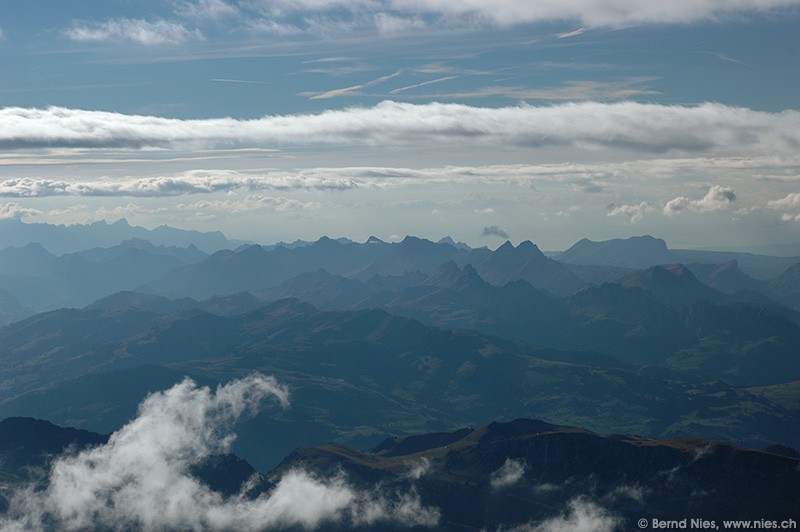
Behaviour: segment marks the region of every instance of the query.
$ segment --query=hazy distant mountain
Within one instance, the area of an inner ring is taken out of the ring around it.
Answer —
[[[703,283],[722,292],[732,294],[740,290],[748,290],[763,293],[769,293],[765,283],[757,280],[743,273],[739,268],[736,259],[722,264],[690,264],[686,267]]]
[[[193,245],[207,253],[223,249],[232,249],[245,243],[241,241],[228,240],[221,232],[203,232],[177,229],[166,226],[160,226],[150,230],[136,226],[131,226],[124,218],[110,224],[102,220],[91,224],[61,225],[54,225],[43,223],[25,223],[18,219],[0,220],[0,250],[9,246],[20,247],[32,243],[38,243],[51,253],[59,255],[100,247],[109,247],[118,245],[125,240],[136,239],[146,240],[156,245],[186,247]]]
[[[7,323],[13,322],[33,314],[33,311],[22,306],[16,298],[12,294],[7,291],[0,289],[0,326]]]
[[[5,276],[10,276],[29,275],[31,271],[37,270],[43,267],[47,264],[57,259],[57,256],[50,253],[38,243],[30,243],[20,247],[15,247],[11,246],[0,250],[0,273]]]
[[[798,262],[773,279],[769,280],[767,284],[774,297],[780,301],[796,309],[800,309],[800,262]]]
[[[797,474],[798,458],[742,449],[710,440],[651,440],[628,436],[603,436],[577,428],[553,425],[526,418],[506,423],[492,423],[482,428],[397,438],[383,442],[371,452],[361,452],[335,445],[299,449],[290,455],[270,477],[303,465],[323,477],[344,469],[351,480],[362,485],[381,484],[415,490],[424,505],[441,510],[440,527],[447,529],[504,529],[514,527],[532,527],[534,523],[549,522],[555,530],[640,529],[639,519],[675,520],[677,516],[699,515],[722,526],[723,519],[785,519],[800,512],[800,478]]]
[[[750,253],[675,249],[671,252],[676,255],[681,263],[688,264],[700,263],[713,264],[722,264],[732,261],[736,261],[739,268],[746,274],[758,280],[767,280],[775,277],[796,263],[800,262],[800,256],[781,256],[759,255]]]
[[[296,297],[322,308],[366,309],[378,308],[440,327],[467,329],[546,347],[590,350],[612,355],[632,364],[659,364],[699,370],[708,377],[727,379],[740,384],[776,382],[790,375],[800,376],[793,344],[800,343],[800,315],[757,293],[724,294],[701,283],[684,267],[677,265],[635,272],[627,277],[628,287],[610,283],[584,289],[566,298],[560,299],[523,281],[515,281],[498,288],[484,281],[470,265],[460,268],[452,261],[443,265],[432,274],[407,284],[392,284],[389,278],[377,278],[367,283],[330,274],[322,270],[309,274],[301,274],[272,291],[262,293],[267,298]],[[679,353],[692,353],[693,361],[690,365],[685,357],[673,358]]]
[[[130,290],[159,277],[176,268],[204,259],[208,256],[193,246],[182,248],[171,246],[156,246],[147,241],[136,239],[130,239],[110,248],[94,248],[80,252],[66,254],[56,257],[37,244],[31,244],[21,248],[7,248],[0,252],[0,288],[13,295],[23,306],[40,311],[64,307],[81,307],[107,295],[123,290]]]
[[[776,276],[789,267],[800,260],[800,256],[774,256],[735,251],[716,251],[669,249],[664,240],[645,235],[641,236],[597,242],[586,239],[582,239],[564,252],[552,254],[553,258],[565,263],[576,265],[611,266],[622,268],[647,269],[654,266],[678,263],[689,264],[715,264],[719,265],[735,260],[742,272],[759,280],[765,280]]]
[[[483,278],[492,284],[501,285],[517,280],[524,280],[535,286],[557,295],[567,295],[573,293],[583,287],[585,283],[561,263],[546,257],[537,246],[529,241],[522,242],[516,248],[507,241],[490,255],[484,263],[480,263],[475,266]]]
[[[645,269],[655,265],[679,262],[678,258],[670,252],[664,240],[645,235],[626,239],[616,239],[599,242],[592,241],[584,238],[565,251],[556,256],[559,261],[572,264],[614,266],[625,268]]]
[[[402,275],[408,272],[420,271],[430,273],[442,264],[451,260],[463,264],[484,259],[490,252],[486,250],[473,250],[459,249],[447,244],[439,244],[413,237],[407,237],[399,243],[385,243],[373,238],[362,244],[347,242],[343,243],[324,237],[311,245],[290,249],[280,246],[270,249],[259,246],[252,246],[236,252],[224,251],[216,253],[203,262],[178,269],[148,286],[157,293],[202,298],[218,295],[247,291],[256,293],[273,289],[301,273],[309,273],[324,270],[331,274],[365,281],[377,275]]]

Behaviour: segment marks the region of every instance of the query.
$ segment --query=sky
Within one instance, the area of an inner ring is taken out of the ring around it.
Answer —
[[[477,247],[530,240],[546,250],[564,250],[582,237],[599,240],[651,233],[676,248],[706,247],[740,249],[800,242],[800,0],[573,0],[104,0],[0,0],[0,218],[67,224],[126,218],[131,224],[222,231],[229,237],[263,243],[344,236],[362,242],[372,235],[390,242],[409,234],[436,240],[448,235]]]

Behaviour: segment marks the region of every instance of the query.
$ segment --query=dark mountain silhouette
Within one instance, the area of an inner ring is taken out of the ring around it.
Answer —
[[[11,417],[0,421],[0,456],[4,457],[0,465],[0,471],[21,479],[27,479],[39,469],[44,468],[53,457],[62,453],[69,448],[79,449],[106,443],[109,436],[72,428],[64,428],[43,420],[23,417]]]
[[[371,452],[360,452],[334,445],[297,449],[269,476],[273,478],[299,465],[326,476],[343,469],[351,480],[366,486],[376,483],[416,490],[423,504],[440,509],[440,527],[453,530],[494,529],[533,525],[554,518],[565,530],[577,525],[578,520],[567,522],[564,514],[581,513],[581,528],[589,530],[614,525],[614,529],[637,529],[639,519],[676,520],[676,516],[702,515],[704,519],[722,525],[723,520],[738,519],[786,520],[800,511],[800,479],[796,471],[800,459],[738,448],[719,442],[703,440],[653,440],[627,436],[602,436],[585,430],[519,418],[507,423],[493,423],[474,430],[466,429],[452,433],[413,436],[385,441]]]

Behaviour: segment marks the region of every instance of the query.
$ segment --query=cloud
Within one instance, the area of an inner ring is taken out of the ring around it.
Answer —
[[[494,225],[492,226],[484,227],[482,232],[482,236],[495,236],[508,239],[510,236],[507,232],[498,226]]]
[[[656,0],[616,0],[611,10],[605,0],[580,0],[569,2],[532,2],[528,0],[506,0],[499,2],[492,0],[475,0],[468,2],[454,2],[447,0],[392,0],[388,4],[397,9],[406,9],[416,12],[424,12],[449,16],[466,16],[505,26],[536,22],[574,20],[589,26],[613,26],[635,24],[689,23],[733,14],[764,11],[785,7],[798,6],[797,0],[743,0],[735,2],[726,2],[718,0],[679,0],[667,3]]]
[[[256,195],[252,195],[240,200],[228,200],[200,201],[189,204],[179,204],[175,206],[176,210],[181,211],[217,211],[227,213],[227,214],[249,212],[259,210],[270,210],[278,212],[313,210],[319,209],[322,205],[320,202],[303,202],[292,199],[280,197],[268,197]]]
[[[560,33],[556,35],[558,39],[570,38],[582,35],[586,32],[586,28],[578,28],[578,29],[568,32]]]
[[[628,205],[626,204],[618,206],[613,206],[607,214],[608,217],[621,216],[625,216],[629,218],[629,224],[636,224],[642,220],[647,213],[654,211],[654,209],[648,202],[642,202],[636,205]]]
[[[419,83],[402,87],[389,91],[389,94],[395,94],[417,88],[429,85],[443,82],[455,79],[459,76],[446,76],[439,78]]]
[[[0,220],[17,219],[28,216],[34,216],[43,213],[40,211],[35,209],[22,207],[16,203],[6,203],[4,204],[0,204]]]
[[[359,90],[373,86],[382,83],[399,75],[401,71],[399,71],[392,74],[386,75],[365,83],[344,88],[331,90],[316,94],[310,97],[310,99],[327,99],[337,97],[345,96],[349,94],[357,94]]]
[[[179,44],[193,38],[200,38],[199,32],[188,29],[180,23],[160,19],[153,22],[141,19],[119,18],[100,22],[76,22],[65,33],[71,40],[83,42],[90,41],[98,42],[123,40],[145,45]]]
[[[524,462],[507,458],[504,464],[497,470],[492,473],[490,477],[490,485],[493,490],[497,490],[511,486],[517,483],[523,478],[525,471],[525,466]]]
[[[798,6],[797,0],[739,0],[733,3],[720,0],[676,0],[668,3],[655,0],[616,0],[611,10],[605,0],[577,0],[569,2],[535,2],[528,0],[474,0],[458,2],[447,0],[306,0],[299,1],[280,0],[240,2],[240,9],[249,11],[241,20],[256,19],[263,29],[285,28],[297,32],[332,34],[359,29],[372,29],[382,33],[393,33],[421,28],[442,27],[506,27],[543,22],[574,22],[587,27],[616,27],[634,24],[687,24],[737,15],[748,15]],[[215,9],[224,10],[227,5],[220,1],[205,0],[193,3],[198,11]],[[184,7],[183,12],[192,12]]]
[[[206,146],[239,147],[274,145],[428,145],[435,143],[481,146],[558,147],[619,149],[652,154],[671,153],[736,153],[746,149],[750,155],[794,155],[800,143],[800,110],[771,113],[710,103],[690,107],[628,102],[610,103],[586,102],[547,106],[518,105],[510,107],[488,108],[457,104],[432,103],[419,105],[389,101],[384,101],[372,107],[353,107],[314,114],[272,115],[250,120],[227,118],[186,120],[54,107],[43,109],[11,107],[0,109],[0,145],[6,149],[25,148],[198,148]]]
[[[729,208],[736,199],[736,195],[732,188],[718,185],[713,185],[702,199],[698,200],[691,200],[684,196],[677,197],[669,201],[663,208],[663,214],[671,217],[676,215],[687,208],[695,212],[704,213],[714,212]]]
[[[537,524],[530,524],[512,529],[521,532],[610,532],[617,529],[623,521],[604,508],[584,498],[577,498],[570,501],[566,512],[559,516],[551,518]]]
[[[196,0],[194,1],[183,1],[178,4],[178,13],[186,17],[203,20],[217,20],[234,16],[240,13],[236,6],[222,0]]]
[[[418,479],[425,475],[431,470],[432,464],[430,460],[425,457],[421,457],[420,459],[410,464],[409,470],[405,473],[405,477],[412,479]]]
[[[227,497],[213,491],[190,474],[192,465],[213,453],[227,453],[235,436],[230,431],[234,422],[246,412],[254,412],[263,400],[270,397],[286,407],[290,392],[272,378],[256,374],[218,387],[214,392],[187,379],[168,390],[149,395],[140,406],[137,417],[111,436],[108,443],[73,455],[67,454],[54,460],[45,489],[29,488],[19,491],[12,497],[8,514],[0,520],[2,530],[87,529],[206,530],[259,530],[267,528],[313,528],[325,523],[348,523],[367,525],[388,521],[417,525],[434,526],[439,518],[439,510],[423,507],[414,491],[390,498],[380,493],[362,492],[351,487],[343,475],[321,478],[300,469],[290,470],[282,476],[272,490],[253,498],[244,493]]]
[[[782,215],[782,220],[787,222],[792,221],[800,222],[800,193],[796,192],[787,194],[784,198],[768,201],[767,206],[770,209],[784,211]]]
[[[94,196],[107,197],[115,196],[152,197],[179,196],[183,195],[222,192],[238,189],[257,190],[343,190],[362,187],[369,185],[345,177],[320,175],[313,171],[261,173],[244,173],[227,170],[194,170],[170,176],[144,177],[140,178],[102,179],[87,181],[69,181],[40,178],[19,178],[0,181],[0,197]]]
[[[552,101],[613,100],[629,99],[638,96],[660,94],[641,85],[657,79],[652,77],[634,77],[613,81],[582,80],[576,81],[568,81],[560,86],[538,89],[510,86],[490,86],[468,91],[453,92],[445,94],[435,95],[441,98],[483,98],[495,96],[500,96],[517,100],[548,100]]]

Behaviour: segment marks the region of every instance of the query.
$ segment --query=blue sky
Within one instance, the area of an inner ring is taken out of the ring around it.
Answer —
[[[131,223],[223,231],[230,236],[264,242],[346,235],[360,241],[372,234],[389,241],[410,233],[436,240],[447,234],[476,246],[530,239],[546,249],[564,249],[583,236],[596,240],[648,233],[665,238],[674,247],[742,247],[800,242],[800,16],[799,0],[677,0],[669,3],[639,0],[552,2],[528,0],[295,0],[166,0],[122,1],[1,0],[0,11],[0,217],[35,222],[74,223],[127,218]]]

